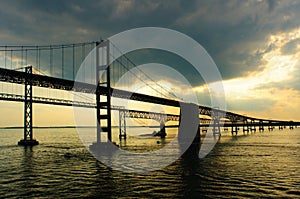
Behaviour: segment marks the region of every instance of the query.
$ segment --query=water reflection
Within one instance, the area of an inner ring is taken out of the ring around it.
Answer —
[[[110,168],[97,161],[93,157],[81,144],[75,132],[70,132],[69,129],[63,133],[57,130],[46,132],[36,131],[36,135],[42,144],[38,146],[25,148],[16,146],[16,142],[19,138],[19,134],[13,135],[10,131],[8,135],[12,137],[10,146],[6,142],[0,147],[1,157],[0,167],[1,179],[0,193],[1,197],[24,198],[22,197],[71,198],[79,197],[108,198],[120,197],[131,198],[137,197],[150,198],[198,198],[202,197],[219,198],[234,197],[239,198],[252,197],[256,198],[263,197],[296,198],[300,197],[299,188],[300,176],[299,163],[300,131],[292,131],[288,130],[259,133],[255,133],[248,135],[231,136],[231,132],[224,133],[212,152],[205,159],[199,159],[192,153],[187,153],[165,168],[156,171],[140,174],[133,174],[123,173]],[[134,147],[133,140],[127,140],[126,147]],[[157,143],[152,143],[151,147],[156,147]],[[162,139],[160,144],[165,144]],[[66,158],[66,153],[71,154]]]
[[[32,188],[35,187],[37,182],[34,180],[31,179],[35,179],[37,175],[36,175],[34,167],[34,154],[33,147],[31,146],[26,146],[24,147],[18,147],[22,150],[23,148],[23,160],[20,166],[21,167],[20,176],[20,183],[19,190],[21,194],[21,196],[32,195]]]

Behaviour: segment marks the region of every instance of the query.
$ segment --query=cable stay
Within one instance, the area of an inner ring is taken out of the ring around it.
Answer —
[[[120,57],[124,57],[128,63],[129,62],[140,74],[151,82],[156,86],[160,88],[162,91],[156,88],[136,74],[127,66],[118,59],[112,54],[109,55],[112,56],[116,62],[126,69],[129,72],[140,81],[144,83],[145,85],[149,87],[153,90],[158,93],[162,96],[168,98],[173,98],[177,99],[177,97],[172,91],[168,90],[164,87],[151,78],[150,76],[137,67],[137,65],[126,55],[115,45],[111,42],[110,42],[112,45],[121,55]],[[164,91],[165,93],[161,92]]]

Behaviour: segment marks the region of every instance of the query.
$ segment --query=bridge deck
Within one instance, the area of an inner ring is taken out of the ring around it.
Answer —
[[[96,85],[80,82],[75,82],[71,80],[64,79],[35,74],[28,74],[24,72],[0,68],[0,81],[18,84],[24,84],[26,78],[31,79],[33,86],[70,91],[78,92],[95,94],[96,89]],[[127,99],[138,101],[158,104],[175,107],[180,107],[181,102],[173,99],[169,99],[137,93],[116,89],[111,88],[112,97]],[[264,123],[286,123],[291,121],[269,120],[263,119],[246,116],[230,112],[222,111],[224,110],[213,109],[209,107],[199,105],[199,114],[204,115],[211,116],[212,112],[220,114],[226,116],[224,117],[230,121],[240,122],[247,121],[260,121]],[[45,98],[35,97],[33,102],[40,103],[50,104],[71,106],[72,105],[86,107],[94,107],[94,104],[88,104],[80,102],[73,102],[66,100],[53,99]],[[0,100],[22,101],[22,96],[15,95],[10,97],[3,95],[0,95]],[[105,95],[108,94],[104,92],[101,94]],[[100,89],[101,90],[108,90],[106,89]]]

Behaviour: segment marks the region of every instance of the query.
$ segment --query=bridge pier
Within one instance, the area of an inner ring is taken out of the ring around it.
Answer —
[[[262,132],[264,131],[263,121],[260,120],[259,123],[259,131]]]
[[[126,118],[125,111],[120,110],[119,113],[119,138],[121,142],[122,138],[123,138],[125,141],[127,137],[126,128]]]
[[[25,87],[24,91],[25,91],[24,110],[24,139],[20,140],[17,145],[28,146],[38,145],[39,143],[37,140],[33,139],[33,135],[32,116],[32,76],[31,78],[32,72],[32,66],[26,66],[25,69],[26,76],[25,77]]]
[[[238,133],[238,127],[236,126],[232,126],[231,132],[233,136],[234,134],[237,135]]]
[[[247,132],[248,134],[249,130],[248,121],[246,120],[244,120],[243,129],[243,133]]]
[[[290,130],[294,129],[293,121],[290,121],[289,124],[289,128]]]
[[[159,131],[154,134],[154,136],[158,136],[162,138],[165,138],[167,134],[166,135],[165,124],[164,120],[162,121],[160,121],[160,126]]]
[[[268,130],[271,131],[275,130],[274,129],[274,127],[272,126],[268,126]]]
[[[210,124],[210,120],[202,120],[202,122],[204,125],[203,125],[202,129],[199,130],[202,131],[200,132],[207,133],[209,124]],[[200,118],[200,122],[201,124],[201,120]],[[206,124],[208,126],[204,126]],[[200,124],[199,127],[200,129]]]
[[[184,151],[182,157],[188,157],[192,156],[194,157],[198,157],[199,152],[200,148],[200,144],[201,140],[200,135],[200,125],[199,114],[199,110],[198,106],[194,104],[182,103],[181,102],[180,109],[179,127],[178,130],[178,140],[179,148]]]
[[[236,122],[237,121],[232,121],[231,132],[233,136],[234,134],[237,135],[238,133],[238,128],[236,124],[235,126]]]
[[[182,157],[184,158],[188,158],[189,162],[191,159],[192,156],[192,159],[195,159],[195,157],[199,158],[199,154],[201,143],[201,137],[200,130],[201,132],[200,126],[199,124],[197,131],[197,132],[194,139],[193,139],[192,143],[188,148],[183,154]]]
[[[273,131],[274,129],[274,125],[273,127],[272,122],[269,122],[268,129],[269,131]]]
[[[213,121],[213,134],[216,135],[220,135],[221,137],[221,130],[219,122],[219,119],[217,118],[216,117]]]
[[[253,132],[253,131],[256,132],[256,128],[253,124],[256,122],[253,120],[251,120],[251,124],[250,131]]]
[[[214,110],[213,110],[211,114],[213,121],[213,133],[214,135],[218,135],[222,136],[221,135],[220,119],[219,112],[218,112]]]
[[[166,133],[165,127],[165,123],[160,123],[160,136],[161,138],[165,138],[167,134]]]

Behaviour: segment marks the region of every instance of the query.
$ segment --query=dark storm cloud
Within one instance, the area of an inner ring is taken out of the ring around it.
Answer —
[[[295,39],[285,44],[281,49],[282,54],[288,55],[295,54],[298,52],[297,46],[300,46],[300,37],[299,39]]]
[[[128,29],[147,26],[156,26],[174,29],[189,35],[200,43],[205,48],[215,61],[225,79],[241,76],[258,69],[263,64],[261,49],[267,48],[264,44],[270,35],[282,31],[287,31],[299,26],[299,15],[300,2],[288,1],[276,1],[272,0],[264,1],[255,0],[243,1],[237,1],[233,0],[227,1],[216,0],[206,1],[167,0],[163,1],[153,0],[126,0],[120,1],[116,0],[74,1],[65,1],[55,0],[49,1],[28,0],[24,1],[2,1],[0,9],[0,44],[41,43],[67,43],[98,40]]]
[[[189,62],[175,54],[168,52],[160,50],[146,49],[148,50],[142,50],[134,51],[128,54],[129,59],[133,61],[136,65],[140,65],[150,63],[157,63],[162,64],[168,66],[170,66],[181,74],[189,81],[192,86],[197,86],[200,84],[204,83],[204,81],[201,76],[197,71],[197,70],[192,67]],[[166,74],[156,74],[155,71],[147,71],[147,74],[151,74],[156,76],[160,78],[161,79],[165,79]]]
[[[268,3],[269,11],[273,11],[275,8],[278,2],[278,0],[268,0]]]
[[[119,1],[115,0],[103,1],[45,1],[32,0],[28,1],[3,1],[1,7],[1,21],[2,27],[19,39],[22,38],[30,38],[27,40],[50,42],[59,42],[66,40],[75,41],[79,39],[99,39],[99,37],[105,38],[122,31],[132,28],[147,26],[155,26],[170,27],[178,17],[195,8],[192,1],[166,1]]]
[[[222,74],[225,79],[245,75],[249,72],[258,70],[264,64],[264,60],[261,59],[263,54],[270,50],[271,46],[265,46],[269,36],[276,33],[293,29],[299,26],[299,22],[298,17],[300,17],[296,9],[300,9],[299,2],[294,3],[286,1],[277,2],[259,1],[210,1],[210,4],[206,5],[199,14],[190,18],[186,17],[185,23],[190,24],[185,26],[197,41],[201,43],[208,51],[214,59]],[[188,28],[193,27],[194,31]]]

